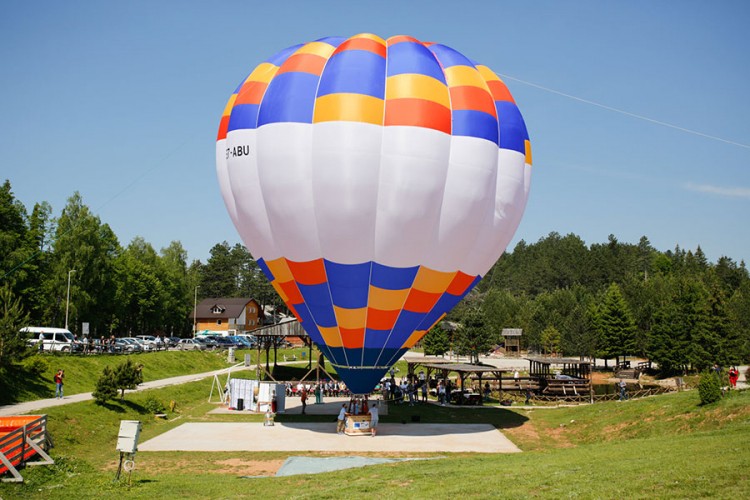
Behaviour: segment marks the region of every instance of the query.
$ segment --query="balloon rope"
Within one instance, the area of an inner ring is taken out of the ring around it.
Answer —
[[[510,80],[551,93],[607,110],[652,123],[702,137],[747,149],[750,149],[750,145],[707,134],[694,130],[679,126],[666,122],[630,112],[569,94],[513,77],[508,75],[496,73],[503,78]]]

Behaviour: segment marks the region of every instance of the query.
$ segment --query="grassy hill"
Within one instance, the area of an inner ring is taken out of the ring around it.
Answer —
[[[70,395],[93,391],[98,377],[105,366],[113,367],[123,362],[126,357],[131,359],[137,364],[142,364],[144,381],[149,381],[183,375],[212,371],[228,367],[227,351],[165,351],[124,355],[91,355],[87,356],[58,353],[46,353],[42,355],[35,355],[28,359],[17,369],[0,378],[0,405],[54,397],[55,388],[53,381],[54,373],[59,369],[65,370],[65,394]],[[249,350],[236,351],[236,358],[238,362],[244,359],[244,354],[250,354],[253,364],[257,356],[257,351]]]
[[[700,407],[696,391],[678,393],[621,403],[615,402],[570,408],[525,410],[508,408],[484,409],[429,406],[421,409],[423,422],[489,422],[505,432],[525,453],[506,455],[478,454],[415,454],[439,459],[376,466],[311,476],[245,479],[239,476],[272,471],[292,453],[179,453],[175,452],[139,453],[131,484],[113,482],[118,456],[114,446],[120,419],[137,419],[144,422],[142,441],[188,421],[261,420],[260,416],[208,415],[214,405],[206,401],[212,381],[205,381],[128,395],[125,401],[101,407],[90,401],[49,409],[49,428],[56,445],[52,452],[55,466],[24,469],[25,484],[0,484],[1,498],[97,498],[117,495],[126,498],[346,498],[364,494],[381,498],[488,498],[748,498],[750,488],[750,391],[731,393],[715,405]],[[152,419],[146,409],[153,400],[166,404],[174,399],[178,412],[170,414],[168,421]],[[415,409],[396,407],[380,420],[398,422]],[[285,415],[283,419],[313,421],[313,417]]]

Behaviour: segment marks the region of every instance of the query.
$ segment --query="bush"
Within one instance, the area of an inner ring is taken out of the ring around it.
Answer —
[[[32,355],[22,361],[22,365],[27,372],[38,375],[46,373],[50,369],[50,364],[48,360],[44,357],[39,355]]]
[[[698,390],[702,406],[703,405],[711,404],[720,400],[722,396],[721,384],[718,375],[712,371],[704,371],[701,375],[698,385]]]
[[[149,396],[144,403],[144,407],[149,413],[154,414],[161,414],[166,412],[165,406],[153,396]]]
[[[97,404],[102,405],[108,401],[116,398],[118,391],[117,382],[113,370],[109,367],[104,367],[101,375],[96,383],[95,390],[91,393],[96,403]]]

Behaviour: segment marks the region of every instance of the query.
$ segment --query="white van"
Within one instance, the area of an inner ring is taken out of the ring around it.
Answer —
[[[20,330],[26,335],[28,344],[36,349],[40,349],[39,342],[43,342],[42,350],[47,351],[74,352],[78,350],[79,346],[74,340],[73,334],[68,330],[63,328],[43,327],[26,327]]]

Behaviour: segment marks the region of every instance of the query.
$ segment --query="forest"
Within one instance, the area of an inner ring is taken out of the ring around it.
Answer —
[[[614,359],[624,356],[638,356],[655,361],[663,372],[699,371],[715,363],[725,366],[746,362],[750,357],[750,278],[745,264],[724,256],[710,263],[699,246],[694,250],[676,249],[663,251],[654,249],[645,235],[636,244],[621,242],[612,234],[606,242],[587,245],[578,235],[551,233],[533,244],[523,241],[507,251],[467,297],[422,340],[426,352],[438,354],[451,350],[475,357],[502,345],[502,328],[523,328],[522,347],[541,353]],[[286,309],[246,249],[241,244],[216,243],[206,262],[189,259],[179,240],[158,251],[140,236],[123,246],[110,227],[86,206],[79,192],[72,195],[57,216],[46,201],[34,203],[31,214],[13,194],[9,180],[0,189],[0,303],[3,312],[0,337],[27,325],[64,326],[67,312],[70,331],[80,334],[83,322],[88,323],[90,334],[123,336],[142,334],[188,335],[192,327],[191,312],[195,301],[207,297],[252,297],[267,307]],[[0,345],[0,359],[11,352]]]

